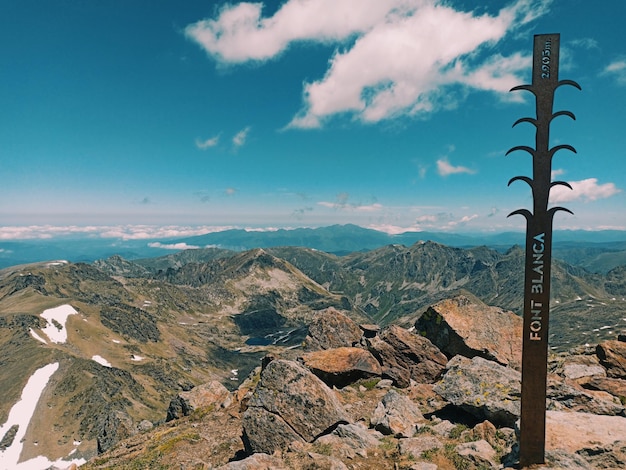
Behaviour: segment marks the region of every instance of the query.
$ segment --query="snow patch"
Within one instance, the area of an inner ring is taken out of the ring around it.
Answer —
[[[47,344],[47,341],[40,336],[31,328],[29,331],[32,337],[41,342],[45,344]]]
[[[53,343],[65,343],[67,340],[67,331],[65,326],[68,316],[79,313],[70,305],[63,305],[55,308],[45,310],[41,315],[47,322],[46,326],[42,331]]]
[[[106,367],[111,367],[111,365],[107,360],[102,357],[98,355],[94,355],[91,359],[100,364]]]
[[[40,397],[53,374],[58,370],[59,363],[51,363],[35,371],[28,381],[22,392],[21,398],[12,406],[7,421],[0,428],[0,436],[4,437],[9,429],[13,426],[18,426],[18,430],[10,446],[0,452],[0,468],[4,470],[42,470],[50,468],[67,468],[73,463],[81,465],[87,462],[83,459],[76,459],[71,461],[60,459],[54,462],[49,461],[46,457],[40,456],[27,461],[18,463],[23,447],[25,434]]]

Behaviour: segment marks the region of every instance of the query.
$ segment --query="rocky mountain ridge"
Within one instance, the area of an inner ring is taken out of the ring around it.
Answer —
[[[117,256],[91,264],[52,262],[10,268],[0,271],[0,344],[4,353],[0,363],[1,391],[5,399],[0,406],[0,422],[4,422],[33,371],[52,362],[59,364],[35,412],[37,426],[30,426],[24,440],[23,459],[47,454],[52,460],[69,455],[88,457],[107,450],[126,437],[162,422],[173,394],[191,391],[201,384],[217,382],[236,396],[238,387],[267,354],[293,359],[289,354],[298,356],[328,381],[337,373],[323,368],[324,357],[303,349],[318,320],[330,309],[351,318],[360,327],[345,334],[352,346],[335,357],[368,366],[372,378],[383,377],[397,387],[407,386],[420,369],[433,379],[451,357],[443,343],[432,341],[444,356],[415,346],[411,361],[397,357],[394,350],[406,348],[411,327],[422,333],[423,326],[415,323],[434,306],[462,293],[471,303],[480,305],[479,299],[495,299],[490,309],[503,310],[500,300],[518,298],[515,274],[519,274],[520,252],[500,253],[483,247],[471,250],[455,249],[432,243],[420,243],[410,247],[396,245],[341,257],[318,251],[292,247],[236,252],[215,249],[195,250],[158,259],[132,262]],[[554,331],[576,344],[599,343],[616,335],[623,317],[622,299],[608,297],[623,287],[623,272],[615,270],[612,276],[593,275],[564,264],[554,270],[556,291],[583,299],[553,306]],[[70,304],[77,312],[62,323],[44,319],[42,311]],[[511,359],[495,352],[481,357],[511,367]],[[58,343],[48,337],[50,329],[66,332],[67,341]],[[338,326],[315,348],[329,350]],[[576,328],[578,319],[585,319],[589,341]],[[349,375],[331,383],[338,387],[354,379]],[[566,323],[558,323],[559,308],[568,315]],[[590,315],[594,309],[603,311],[600,319]],[[10,435],[0,437],[1,442],[11,441]],[[440,323],[460,327],[447,320]]]
[[[152,431],[137,433],[86,465],[86,469],[127,468],[236,469],[476,469],[517,468],[516,422],[519,417],[520,373],[513,365],[518,365],[522,345],[493,342],[489,347],[491,357],[508,357],[509,366],[482,357],[470,346],[485,338],[481,328],[493,315],[516,323],[519,319],[510,312],[493,310],[462,295],[431,306],[432,315],[421,322],[428,325],[427,338],[394,325],[379,332],[365,325],[360,328],[346,316],[332,309],[319,316],[305,341],[305,353],[285,351],[281,357],[269,355],[237,390],[229,392],[215,381],[179,394],[170,404],[170,420]],[[624,389],[626,385],[626,342],[614,341],[551,357],[548,393],[547,468],[622,468],[626,463],[626,421]],[[429,340],[444,337],[465,332],[463,354],[452,355],[458,344],[443,344],[442,351]],[[511,329],[506,320],[502,326],[492,325],[491,337]]]

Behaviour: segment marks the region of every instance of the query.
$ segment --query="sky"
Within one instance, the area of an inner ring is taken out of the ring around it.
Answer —
[[[554,229],[626,229],[626,131],[626,36],[623,31],[626,3],[621,0],[519,0],[490,2],[418,0],[294,0],[257,3],[185,0],[0,0],[0,239],[43,237],[72,232],[111,236],[188,235],[227,228],[276,229],[351,223],[392,233],[407,231],[496,232],[525,229],[525,218],[508,214],[520,208],[532,208],[531,190],[521,181],[506,185],[515,176],[532,174],[532,158],[525,152],[505,153],[516,145],[534,145],[534,128],[526,122],[513,127],[518,118],[535,115],[533,94],[509,89],[530,82],[533,34],[561,33],[560,79],[576,80],[583,90],[562,86],[556,93],[554,109],[574,112],[576,119],[557,117],[551,125],[551,145],[571,144],[578,152],[558,151],[553,160],[553,177],[570,183],[574,190],[554,189],[551,201],[574,212],[556,214]]]

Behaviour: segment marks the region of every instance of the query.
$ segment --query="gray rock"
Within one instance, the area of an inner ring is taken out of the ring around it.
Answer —
[[[448,402],[470,413],[480,419],[486,419],[498,426],[504,426],[513,427],[520,413],[520,399],[521,373],[480,357],[469,359],[462,356],[455,356],[448,364],[447,371],[441,380],[434,386],[433,390]]]
[[[578,351],[572,350],[570,354],[566,355],[561,355],[555,359],[549,360],[549,371],[568,379],[573,380],[582,384],[594,377],[606,377],[606,369],[601,365],[597,356],[591,351],[584,350],[577,354]]]
[[[437,470],[438,468],[439,467],[435,464],[426,462],[419,462],[412,464],[409,468],[409,470]]]
[[[310,350],[330,349],[342,347],[351,347],[359,342],[363,333],[360,327],[352,320],[344,314],[331,307],[325,310],[316,316],[308,327],[308,334],[304,341],[305,350],[312,351]]]
[[[110,449],[116,444],[122,440],[127,438],[137,433],[137,431],[130,416],[126,412],[116,410],[108,413],[104,416],[103,423],[99,430],[97,438],[97,449],[99,454],[100,454]]]
[[[491,468],[497,468],[496,459],[497,461],[497,454],[491,445],[485,440],[476,441],[464,443],[457,445],[455,449],[458,454],[462,457],[480,468],[490,467]]]
[[[626,441],[615,441],[612,445],[597,445],[587,448],[581,449],[576,453],[585,458],[593,468],[620,469],[626,468]]]
[[[245,448],[249,453],[260,452],[270,453],[286,447],[291,441],[300,439],[310,443],[319,436],[331,432],[338,424],[350,422],[347,414],[332,390],[302,365],[292,361],[278,359],[269,363],[263,371],[259,382],[248,404],[248,408],[243,415],[243,440]]]
[[[330,434],[322,436],[315,441],[316,444],[330,446],[332,450],[332,455],[345,458],[352,459],[358,455],[363,457],[367,457],[368,449],[376,449],[383,435],[376,431],[368,429],[358,424],[341,424]]]
[[[348,467],[340,460],[334,457],[311,452],[307,453],[311,461],[311,466],[307,467],[313,469],[338,470],[348,470]]]
[[[549,376],[547,386],[548,410],[566,410],[577,411],[602,415],[623,415],[625,411],[624,406],[621,405],[617,399],[613,399],[609,394],[606,398],[585,390],[576,383],[565,381],[556,376]]]
[[[141,432],[145,432],[150,430],[154,427],[153,423],[148,420],[143,419],[137,426],[138,431]]]
[[[398,450],[401,455],[411,455],[415,458],[420,458],[423,452],[435,449],[443,448],[444,446],[440,439],[435,436],[424,434],[417,437],[402,439],[398,440]]]
[[[280,458],[263,453],[256,453],[244,459],[239,461],[230,462],[225,465],[221,466],[216,470],[286,470],[288,468]]]
[[[186,392],[181,392],[170,401],[167,412],[166,421],[169,421],[190,415],[195,409],[210,407],[227,407],[231,401],[230,392],[220,383],[216,381],[211,382],[197,386]]]
[[[400,394],[394,390],[390,390],[382,399],[375,410],[371,418],[371,426],[381,433],[398,437],[412,437],[417,429],[417,423],[424,420],[423,415],[415,404],[406,396]]]
[[[549,450],[545,452],[545,459],[546,463],[542,466],[542,470],[561,470],[565,469],[572,470],[589,470],[590,466],[586,459],[576,454],[569,453],[562,450]]]
[[[434,386],[433,390],[450,403],[466,411],[480,419],[487,419],[497,426],[513,427],[520,413],[521,373],[480,357],[468,358],[457,356],[448,363],[448,369],[441,381]],[[624,407],[614,401],[595,396],[574,383],[568,383],[556,375],[548,378],[547,407],[552,410],[569,410],[608,415],[619,415],[624,413]]]
[[[243,430],[242,439],[244,447],[249,454],[256,453],[272,453],[277,450],[283,449],[293,442],[304,442],[303,438],[291,428],[291,426],[279,415],[268,411],[261,407],[249,407],[245,412],[243,416]]]

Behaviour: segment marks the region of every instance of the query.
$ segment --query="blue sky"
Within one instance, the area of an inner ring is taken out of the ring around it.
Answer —
[[[0,9],[0,239],[21,238],[73,231],[137,236],[187,234],[227,227],[253,228],[312,227],[348,222],[391,232],[425,230],[466,232],[524,230],[524,217],[505,217],[514,210],[531,207],[530,190],[522,182],[506,187],[511,177],[532,174],[531,157],[522,151],[504,156],[513,145],[534,145],[534,129],[527,123],[511,128],[518,118],[535,114],[530,93],[507,91],[513,86],[530,82],[533,34],[561,33],[560,78],[578,81],[583,91],[566,86],[558,90],[554,108],[571,110],[578,119],[556,118],[551,129],[553,144],[573,144],[578,153],[558,152],[553,163],[554,176],[571,183],[575,191],[554,193],[554,202],[575,212],[557,214],[554,229],[626,229],[626,131],[626,37],[623,31],[626,2],[577,0],[486,2],[487,7],[474,7],[475,2],[422,0],[318,0],[256,3],[208,1],[97,0],[69,1],[1,0]]]

